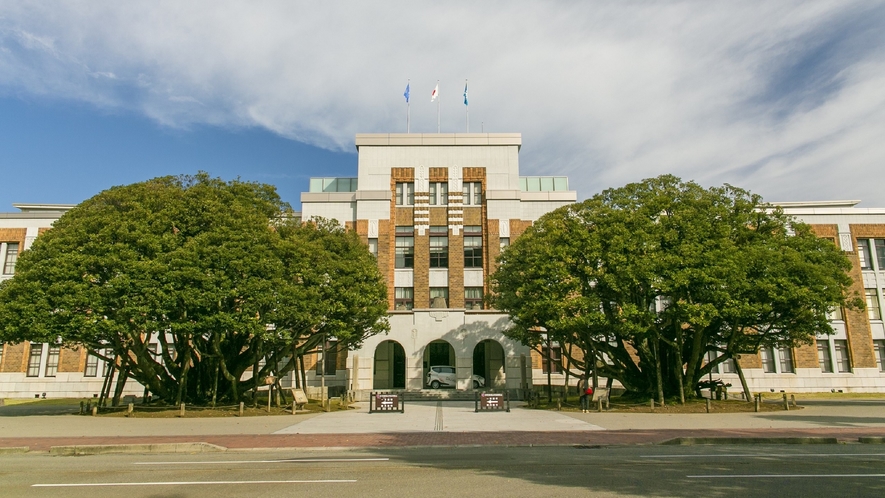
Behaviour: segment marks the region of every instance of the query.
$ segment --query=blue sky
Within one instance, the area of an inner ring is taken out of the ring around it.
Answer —
[[[436,104],[430,104],[430,91],[439,79],[442,132],[464,131],[463,83],[470,78],[470,131],[522,132],[521,167],[524,175],[567,175],[580,200],[609,187],[669,172],[708,186],[728,183],[749,189],[772,201],[857,199],[865,206],[885,207],[881,176],[885,153],[885,2],[847,0],[708,2],[452,2],[392,1],[386,3],[198,0],[133,3],[77,0],[36,2],[0,0],[0,211],[11,211],[13,202],[77,203],[109,187],[163,175],[209,171],[212,175],[272,183],[295,208],[309,177],[354,175],[357,165],[352,141],[356,132],[405,132],[406,107],[401,96],[407,80],[412,82],[412,132],[436,132]]]

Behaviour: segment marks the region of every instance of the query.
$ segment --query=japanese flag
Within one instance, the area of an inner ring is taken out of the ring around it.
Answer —
[[[433,90],[431,94],[431,102],[434,102],[438,96],[438,82],[436,86]]]

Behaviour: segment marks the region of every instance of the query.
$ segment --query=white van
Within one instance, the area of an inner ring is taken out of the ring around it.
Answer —
[[[431,366],[427,374],[426,385],[433,389],[437,389],[444,386],[449,387],[455,387],[457,382],[455,368],[451,366]],[[485,386],[485,380],[482,376],[476,375],[472,375],[472,383],[474,390]]]

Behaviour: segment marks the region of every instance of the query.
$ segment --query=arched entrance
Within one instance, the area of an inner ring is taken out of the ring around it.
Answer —
[[[506,376],[505,371],[504,351],[501,345],[497,342],[493,340],[484,340],[477,344],[473,353],[473,374],[483,377],[485,384],[484,388],[493,389],[501,389],[505,387]]]
[[[387,340],[382,342],[376,347],[374,355],[373,382],[373,389],[404,389],[406,385],[406,359],[404,349],[399,343],[395,341]]]
[[[454,348],[447,342],[443,340],[435,340],[428,344],[424,350],[422,381],[422,386],[427,387],[427,378],[430,367],[437,366],[448,366],[455,367],[455,355]]]

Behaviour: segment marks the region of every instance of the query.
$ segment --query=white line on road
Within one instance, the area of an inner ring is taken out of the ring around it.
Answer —
[[[783,454],[765,453],[758,453],[756,454],[692,454],[670,455],[640,455],[640,458],[690,458],[733,457],[823,457],[858,456],[885,456],[885,453],[861,453],[857,454],[821,453],[787,453]]]
[[[853,478],[858,477],[885,477],[885,474],[756,474],[752,475],[687,475],[686,478],[772,478],[842,478],[849,477]]]
[[[204,485],[258,484],[279,484],[302,483],[354,483],[358,481],[354,480],[254,480],[252,481],[196,481],[190,482],[186,481],[182,482],[145,482],[111,483],[70,483],[48,484],[33,484],[32,487],[99,487],[122,486],[165,486]]]
[[[247,460],[229,461],[225,460],[213,461],[188,461],[166,462],[134,462],[133,465],[184,465],[207,464],[240,464],[263,463],[312,463],[335,462],[361,462],[384,461],[389,461],[389,458],[318,458],[316,459],[288,459],[266,460]]]

